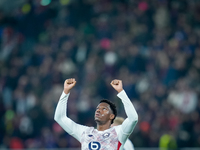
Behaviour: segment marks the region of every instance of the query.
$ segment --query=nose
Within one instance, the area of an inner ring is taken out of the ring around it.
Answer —
[[[97,108],[96,113],[101,113],[101,111],[102,110],[98,109]]]

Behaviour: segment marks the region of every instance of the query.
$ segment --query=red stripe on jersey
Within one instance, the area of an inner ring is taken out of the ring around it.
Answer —
[[[119,150],[122,144],[118,141],[118,145],[117,150]]]

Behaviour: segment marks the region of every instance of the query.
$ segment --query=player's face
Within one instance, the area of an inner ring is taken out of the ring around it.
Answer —
[[[112,120],[112,116],[111,116],[112,114],[113,116],[112,111],[109,105],[109,104],[103,102],[99,104],[96,109],[95,114],[95,121],[99,122],[99,123],[103,124],[109,121],[110,120]]]

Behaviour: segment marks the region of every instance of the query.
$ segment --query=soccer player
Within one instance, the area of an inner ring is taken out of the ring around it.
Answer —
[[[132,132],[138,120],[138,116],[136,111],[133,105],[123,89],[122,82],[121,80],[113,80],[110,85],[118,92],[117,96],[121,99],[124,106],[127,117],[122,124],[123,125],[111,127],[111,125],[117,114],[116,106],[110,101],[106,100],[101,100],[99,104],[96,109],[94,118],[97,124],[97,128],[85,126],[76,123],[69,118],[68,118],[66,114],[67,110],[67,103],[70,92],[71,89],[75,86],[76,82],[74,78],[65,80],[64,85],[64,90],[61,96],[57,105],[55,113],[54,118],[60,125],[63,129],[75,138],[81,143],[81,150],[123,150],[123,147],[127,139]]]
[[[134,147],[132,142],[128,139],[127,140],[124,145],[124,149],[122,150],[134,150]],[[124,118],[120,117],[116,117],[112,125],[110,126],[112,127],[120,125],[124,122]]]

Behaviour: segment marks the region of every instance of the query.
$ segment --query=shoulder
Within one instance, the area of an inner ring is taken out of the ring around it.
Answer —
[[[121,131],[122,133],[121,126],[122,125],[117,125],[119,126],[115,126],[111,128],[113,131],[114,129],[117,134],[118,135]]]
[[[121,128],[122,125],[118,125],[111,128],[113,128],[117,131],[115,132],[119,132]]]
[[[86,132],[90,132],[95,130],[94,127],[88,127],[88,125],[85,129]]]

